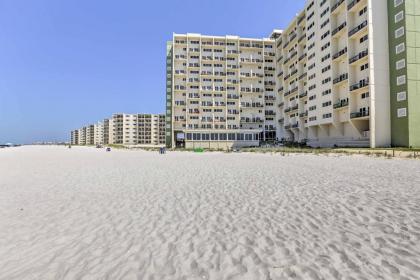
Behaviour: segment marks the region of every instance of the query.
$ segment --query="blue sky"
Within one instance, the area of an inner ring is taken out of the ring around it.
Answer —
[[[268,36],[273,29],[282,29],[303,8],[304,0],[171,0],[164,1],[124,0],[118,1],[96,0],[73,0],[69,1],[45,0],[0,0],[0,142],[27,143],[35,141],[50,141],[68,140],[70,130],[104,118],[115,112],[128,112],[163,113],[165,101],[165,43],[172,38],[172,33],[197,33],[215,35],[235,35],[260,38]]]

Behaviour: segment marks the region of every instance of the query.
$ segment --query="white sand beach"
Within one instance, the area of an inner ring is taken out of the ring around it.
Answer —
[[[239,279],[244,280],[315,279],[420,279],[420,161],[348,156],[282,155],[169,152],[165,156],[154,152],[115,150],[107,154],[103,149],[27,146],[0,150],[0,280],[51,279],[137,279],[141,280],[176,279]]]

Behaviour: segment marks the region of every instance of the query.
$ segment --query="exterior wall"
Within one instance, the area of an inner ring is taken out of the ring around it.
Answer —
[[[390,89],[392,137],[392,146],[405,146],[420,147],[420,81],[420,53],[418,50],[420,46],[420,3],[415,0],[403,0],[400,5],[396,6],[394,0],[388,0],[389,40],[390,76]],[[406,80],[404,84],[398,84],[397,79],[405,76]],[[397,36],[397,30],[404,29],[404,33],[400,36]],[[402,61],[405,67],[398,67]],[[400,112],[405,110],[405,115]],[[402,18],[397,16],[403,14]],[[401,48],[401,52],[396,50]]]
[[[387,21],[386,3],[382,1],[364,0],[357,1],[343,0],[308,0],[304,9],[276,39],[277,84],[278,130],[279,138],[297,142],[305,141],[312,146],[389,146],[391,142],[389,119],[389,86],[386,80],[389,76],[387,36],[383,36],[386,31]]]
[[[125,145],[161,146],[165,144],[165,115],[147,114],[127,114],[122,113],[118,114],[114,114],[111,118],[104,119],[103,121],[96,124],[87,126],[75,131],[71,131],[71,138],[72,142],[76,142],[80,145],[114,144]]]
[[[391,146],[390,98],[389,71],[389,52],[387,31],[388,21],[387,5],[386,1],[369,0],[368,6],[369,24],[369,59],[370,81],[370,87],[369,85],[371,104],[371,148]]]
[[[104,127],[102,123],[99,123],[94,125],[94,145],[99,145],[104,144]]]
[[[173,79],[172,81],[173,73],[172,75],[173,67],[172,69],[173,61],[173,47],[172,42],[168,41],[166,48],[166,114],[166,124],[165,141],[167,147],[172,147],[173,142],[172,115],[172,108],[173,104],[172,95]]]
[[[275,78],[275,62],[274,39],[250,39],[233,36],[220,37],[216,36],[203,36],[199,34],[174,34],[168,58],[172,55],[172,64],[168,71],[172,68],[172,74],[167,81],[167,87],[171,86],[171,90],[166,92],[173,95],[167,98],[167,106],[171,105],[171,109],[167,109],[167,118],[171,117],[171,128],[166,131],[171,133],[170,142],[172,147],[180,145],[185,141],[188,148],[190,142],[196,142],[192,139],[188,139],[187,134],[194,131],[203,135],[210,135],[211,133],[233,131],[240,134],[250,130],[257,134],[261,134],[261,138],[252,143],[257,143],[261,140],[271,140],[276,137]],[[246,141],[239,138],[237,145],[241,145]]]

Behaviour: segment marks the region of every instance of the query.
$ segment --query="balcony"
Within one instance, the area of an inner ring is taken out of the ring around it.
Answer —
[[[333,84],[335,85],[347,80],[348,80],[348,73],[346,73],[339,76],[339,77],[333,80]]]
[[[345,47],[345,48],[341,50],[335,54],[333,56],[333,60],[335,60],[341,57],[347,53],[347,47]]]
[[[358,33],[360,31],[366,28],[368,24],[367,20],[363,22],[356,27],[349,31],[348,35],[350,39],[353,35],[354,35]]]
[[[354,112],[350,114],[350,118],[352,119],[363,118],[369,117],[370,113],[369,114],[369,109],[368,111],[364,111]]]
[[[306,91],[304,92],[299,95],[299,97],[300,99],[308,96],[308,92]]]
[[[334,104],[333,108],[335,109],[339,109],[347,107],[349,104],[349,103],[348,99],[343,99],[338,102],[339,103]]]
[[[259,118],[241,118],[241,122],[247,124],[262,123],[264,122],[263,119]]]
[[[332,14],[346,1],[344,0],[338,0],[331,8],[331,14]]]
[[[284,123],[284,118],[281,118],[277,121],[281,124]]]
[[[354,84],[350,86],[350,90],[351,92],[356,91],[358,90],[366,87],[369,86],[369,78],[365,78],[367,79],[360,80],[359,82]]]
[[[301,25],[299,24],[302,23],[305,19],[306,18],[304,14],[302,17],[298,19],[297,24],[297,25]]]
[[[266,96],[264,97],[265,101],[275,101],[276,99],[276,97],[274,96]]]
[[[298,60],[300,61],[307,57],[307,53],[305,53],[301,55]]]
[[[294,123],[296,124],[293,124],[292,123],[291,128],[298,128],[299,127],[299,123]]]
[[[298,40],[298,42],[299,44],[304,42],[304,41],[306,38],[306,34],[303,34]]]
[[[304,112],[299,114],[300,119],[301,118],[304,118],[308,116],[308,111],[306,111]]]
[[[284,93],[284,97],[286,97],[295,93],[298,91],[298,87],[296,87]]]
[[[347,7],[348,11],[350,11],[354,8],[355,8],[356,5],[362,1],[363,0],[354,0],[350,2]]]
[[[307,76],[307,72],[306,72],[302,74],[301,74],[298,79],[300,80],[306,77]]]
[[[363,51],[349,59],[349,64],[353,64],[368,56],[368,49],[367,49]]]
[[[337,34],[339,35],[340,31],[345,30],[343,29],[347,26],[347,22],[344,22],[341,24],[336,28],[332,31],[332,37],[339,37],[334,35],[338,35]]]
[[[264,105],[260,103],[248,103],[242,102],[241,105],[242,108],[260,108],[264,107]]]
[[[243,58],[242,58],[239,60],[243,63],[252,64],[256,64],[264,62],[260,59]]]

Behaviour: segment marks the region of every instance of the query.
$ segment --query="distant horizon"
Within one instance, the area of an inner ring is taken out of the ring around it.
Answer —
[[[70,130],[101,120],[119,112],[161,114],[165,112],[165,54],[166,42],[172,40],[172,33],[195,33],[220,36],[231,35],[249,38],[267,38],[274,29],[284,29],[305,4],[303,0],[266,1],[258,4],[257,13],[255,1],[246,0],[216,1],[204,0],[198,5],[192,0],[174,2],[158,1],[143,3],[132,0],[127,0],[120,4],[78,0],[67,3],[45,0],[40,3],[12,1],[0,3],[0,39],[4,42],[0,47],[0,130],[0,144],[9,142],[18,144],[49,141],[68,141]],[[256,20],[250,20],[254,14]]]

